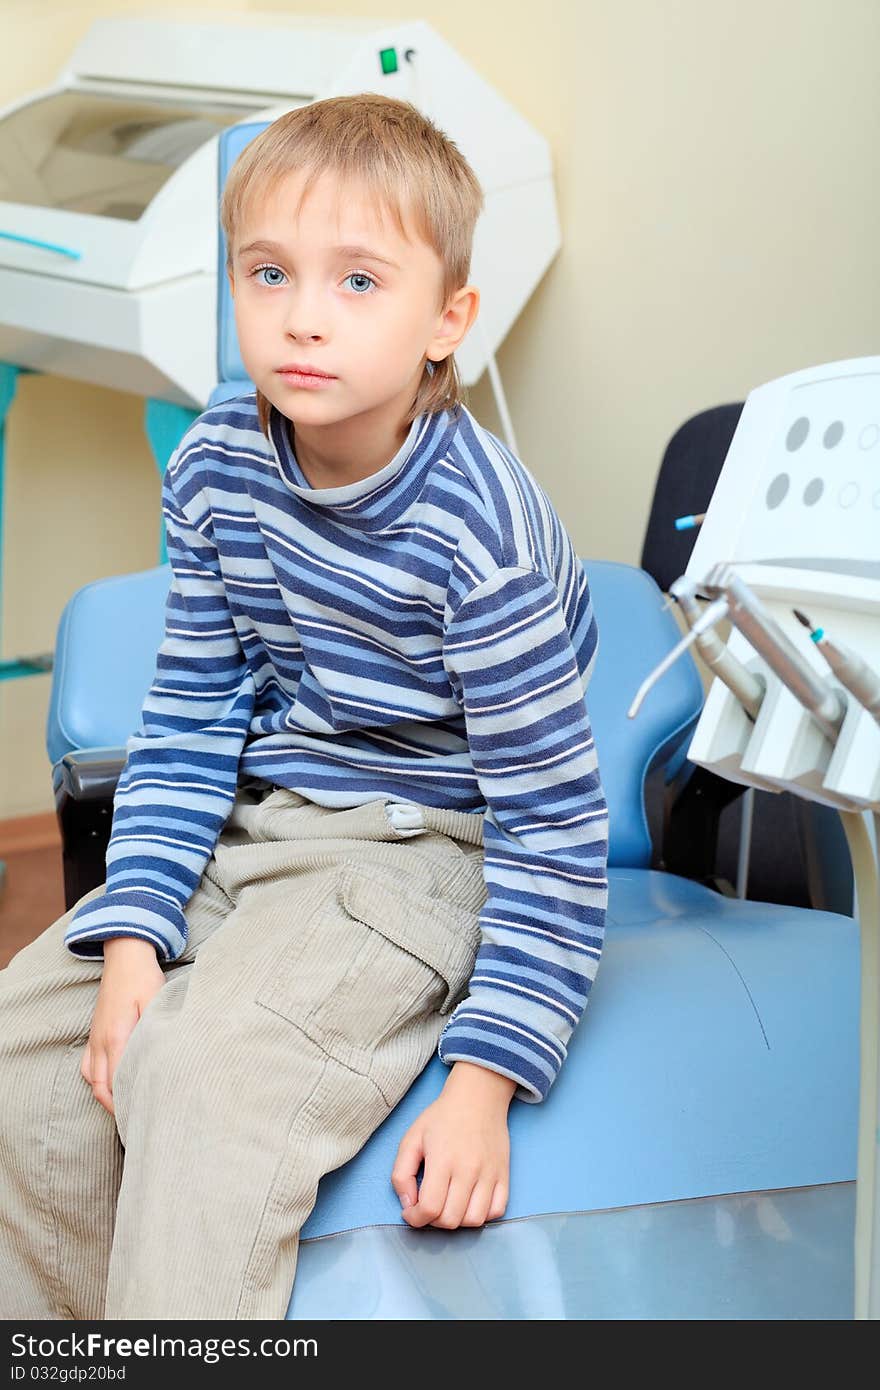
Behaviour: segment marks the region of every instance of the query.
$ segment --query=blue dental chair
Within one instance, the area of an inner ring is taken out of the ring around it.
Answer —
[[[511,1193],[505,1217],[480,1229],[413,1231],[403,1222],[389,1176],[401,1136],[441,1089],[449,1072],[436,1056],[359,1155],[324,1179],[302,1237],[290,1319],[850,1319],[853,1305],[852,1267],[858,1096],[859,942],[854,920],[834,913],[731,899],[685,877],[650,868],[652,849],[642,796],[647,772],[680,756],[699,715],[703,689],[691,659],[679,661],[652,692],[635,722],[625,712],[641,682],[680,635],[656,584],[642,569],[608,562],[586,561],[602,639],[588,700],[611,817],[607,942],[595,987],[559,1078],[544,1103],[511,1105]],[[101,880],[113,788],[154,671],[170,571],[162,567],[87,585],[66,606],[58,633],[47,741],[64,844],[67,903]],[[250,389],[240,363],[228,299],[221,293],[220,384],[211,403]],[[258,127],[237,127],[221,149],[221,176]]]
[[[589,703],[610,811],[610,903],[604,956],[584,1019],[571,1040],[568,1061],[543,1105],[511,1105],[511,1198],[504,1218],[479,1230],[412,1230],[403,1222],[389,1176],[401,1135],[442,1089],[448,1069],[435,1057],[394,1112],[353,1160],[325,1178],[302,1236],[299,1267],[288,1317],[347,1319],[851,1318],[852,1256],[858,1093],[859,941],[854,921],[838,914],[731,899],[688,879],[649,869],[651,849],[642,796],[646,771],[676,754],[700,714],[702,691],[694,665],[682,660],[658,685],[633,723],[624,715],[636,688],[679,635],[654,582],[637,567],[596,561],[587,563],[601,634],[601,655],[589,689]],[[114,776],[114,754],[136,724],[162,630],[169,569],[163,568],[89,584],[70,600],[61,621],[47,737],[60,812]]]

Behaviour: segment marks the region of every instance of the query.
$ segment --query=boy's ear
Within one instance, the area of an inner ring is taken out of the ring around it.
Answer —
[[[227,265],[226,269],[226,273],[229,284],[231,297],[234,299],[235,295],[235,286],[234,275],[231,267]]]
[[[477,317],[480,303],[480,292],[474,285],[467,285],[458,290],[451,298],[440,318],[438,330],[427,346],[426,353],[428,359],[438,362],[448,357],[458,348]]]

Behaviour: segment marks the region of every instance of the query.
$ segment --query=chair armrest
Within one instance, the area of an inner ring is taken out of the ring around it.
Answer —
[[[98,748],[68,752],[53,766],[53,783],[57,816],[61,835],[66,910],[73,908],[83,895],[103,883],[106,875],[106,853],[112,826],[114,793],[127,756],[124,748]]]
[[[125,749],[113,748],[101,748],[67,752],[53,768],[53,782],[57,805],[62,795],[78,802],[112,799],[126,759]]]

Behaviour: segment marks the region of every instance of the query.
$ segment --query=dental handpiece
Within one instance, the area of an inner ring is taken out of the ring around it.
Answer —
[[[728,564],[715,565],[701,586],[707,593],[726,596],[729,608],[729,618],[801,704],[831,742],[835,742],[846,711],[845,699],[840,692],[824,683],[749,588]]]
[[[727,600],[722,597],[711,604],[700,614],[691,628],[667,654],[642,683],[627,713],[627,717],[631,719],[635,718],[648,693],[667,670],[673,665],[688,647],[698,640],[703,632],[724,618],[727,613]]]
[[[711,627],[698,632],[695,642],[706,664],[712,671],[732,692],[750,719],[755,721],[767,687],[763,677],[751,672],[735,657],[730,653],[727,646]],[[702,611],[696,600],[696,585],[684,575],[670,586],[669,592],[677,601],[691,630],[700,619]]]
[[[794,613],[798,620],[810,630],[810,635],[817,649],[822,655],[839,681],[880,725],[880,676],[861,658],[848,648],[828,638],[821,627],[815,628],[807,616],[795,608]]]

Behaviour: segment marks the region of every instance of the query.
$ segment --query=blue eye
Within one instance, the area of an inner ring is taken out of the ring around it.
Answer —
[[[356,288],[359,295],[372,292],[375,287],[375,282],[369,275],[359,272],[352,272],[345,279],[351,281],[365,282],[365,288]]]
[[[268,264],[256,267],[251,273],[253,277],[257,277],[260,283],[271,288],[276,288],[286,283],[288,277],[276,266]],[[361,296],[372,292],[376,287],[376,283],[371,276],[362,272],[353,272],[346,276],[346,281],[350,281],[357,295]]]
[[[278,267],[271,265],[258,266],[253,272],[253,275],[258,277],[266,275],[266,278],[260,282],[270,287],[277,287],[284,282],[286,278],[284,274]]]

